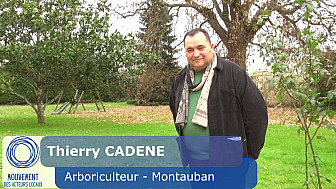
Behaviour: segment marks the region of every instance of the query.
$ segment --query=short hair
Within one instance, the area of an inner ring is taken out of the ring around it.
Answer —
[[[200,32],[202,32],[205,36],[207,41],[211,44],[210,36],[209,35],[207,31],[201,28],[197,28],[193,29],[189,31],[185,34],[184,38],[183,40],[185,45],[185,40],[187,36],[193,36]]]

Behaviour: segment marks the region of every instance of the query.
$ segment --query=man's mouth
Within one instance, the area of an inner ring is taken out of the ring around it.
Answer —
[[[205,59],[202,57],[203,58],[198,58],[192,59],[193,61],[197,61]]]

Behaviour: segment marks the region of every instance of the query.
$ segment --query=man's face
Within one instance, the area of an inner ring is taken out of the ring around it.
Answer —
[[[212,44],[211,45],[209,41],[207,41],[206,37],[202,32],[198,32],[193,36],[187,36],[185,40],[185,46],[186,54],[189,64],[194,70],[195,71],[202,71],[212,62],[213,58],[213,52],[214,48]]]

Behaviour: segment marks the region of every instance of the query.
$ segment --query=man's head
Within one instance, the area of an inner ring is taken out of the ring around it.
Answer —
[[[189,64],[195,71],[201,71],[203,70],[212,62],[213,58],[214,47],[212,43],[211,45],[209,34],[203,29],[197,28],[199,29],[194,29],[186,33],[185,37],[184,38],[184,42],[186,54]]]

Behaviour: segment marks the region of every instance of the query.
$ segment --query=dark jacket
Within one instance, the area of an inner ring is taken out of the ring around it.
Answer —
[[[268,122],[267,107],[265,102],[259,90],[244,70],[234,63],[219,57],[218,58],[217,65],[210,90],[208,101],[208,123],[210,136],[240,136],[243,142],[243,156],[245,157],[257,159],[264,144],[265,136]],[[170,94],[170,107],[175,122],[176,119],[178,107],[180,101],[186,74],[186,68],[185,68],[179,72],[172,83]],[[176,128],[180,136],[183,136],[182,129],[180,128]]]

